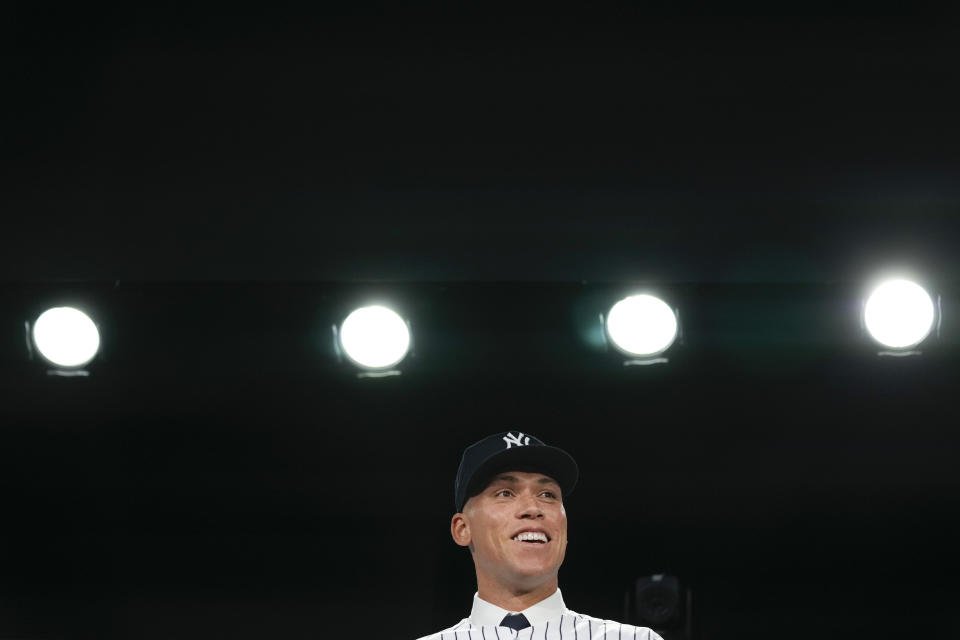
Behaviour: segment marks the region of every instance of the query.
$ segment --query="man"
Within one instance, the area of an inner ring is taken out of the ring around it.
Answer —
[[[469,548],[475,566],[477,587],[470,616],[451,627],[420,640],[628,640],[663,640],[646,627],[636,627],[577,613],[566,607],[558,586],[558,571],[564,559],[567,541],[567,523],[563,500],[573,490],[578,478],[578,467],[571,456],[559,448],[548,446],[529,434],[508,432],[489,436],[468,447],[463,453],[455,483],[455,513],[451,522],[451,534],[456,544]]]

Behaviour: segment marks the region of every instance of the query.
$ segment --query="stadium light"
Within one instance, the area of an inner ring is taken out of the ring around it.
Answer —
[[[881,283],[870,294],[864,306],[863,315],[864,324],[871,337],[885,347],[897,350],[908,350],[920,344],[930,333],[934,326],[936,315],[934,303],[927,291],[917,283],[904,279],[893,279]]]
[[[100,335],[97,326],[89,316],[80,310],[70,307],[55,307],[44,311],[33,324],[32,333],[33,344],[42,357],[52,365],[62,368],[78,368],[90,362],[96,355],[100,346]]]
[[[665,351],[673,344],[678,332],[678,324],[676,314],[664,301],[651,295],[642,294],[624,298],[613,305],[605,319],[605,329],[611,341],[617,349],[630,356],[643,358],[656,356]]]
[[[393,310],[383,306],[375,305],[358,308],[350,313],[341,325],[338,336],[340,347],[349,360],[363,369],[378,370],[388,369],[395,366],[404,359],[409,350],[411,339],[409,327],[402,317]]]

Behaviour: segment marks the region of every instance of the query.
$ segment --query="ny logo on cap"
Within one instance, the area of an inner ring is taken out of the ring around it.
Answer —
[[[529,445],[529,436],[524,436],[522,432],[518,432],[518,433],[515,437],[512,433],[508,433],[506,437],[505,435],[503,438],[507,445],[507,450],[513,446],[520,446]]]

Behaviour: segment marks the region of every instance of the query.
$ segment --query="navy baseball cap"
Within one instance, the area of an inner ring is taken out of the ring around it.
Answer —
[[[564,498],[572,492],[577,482],[579,472],[578,467],[571,455],[559,448],[547,445],[536,437],[519,432],[505,432],[488,436],[465,449],[458,469],[455,484],[455,506],[457,512],[461,512],[467,500],[482,491],[494,475],[507,471],[516,471],[542,473],[552,478],[559,484]]]

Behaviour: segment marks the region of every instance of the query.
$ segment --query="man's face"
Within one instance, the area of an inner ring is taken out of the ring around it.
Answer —
[[[453,518],[453,535],[458,544],[471,547],[479,578],[485,577],[507,587],[519,589],[531,589],[555,578],[564,558],[567,541],[567,521],[559,486],[553,479],[543,474],[522,472],[506,472],[496,476],[482,492],[468,500],[462,513]]]

